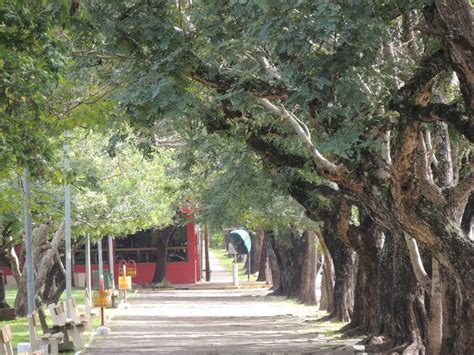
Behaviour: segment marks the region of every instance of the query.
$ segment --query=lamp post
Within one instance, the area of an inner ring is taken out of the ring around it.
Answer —
[[[25,167],[23,175],[24,199],[24,222],[25,236],[26,262],[27,284],[28,315],[31,316],[35,309],[35,304],[34,300],[35,292],[34,280],[33,263],[33,258],[32,229],[32,225],[30,201],[31,197],[30,182],[30,175],[29,168]]]
[[[92,302],[92,290],[91,269],[91,259],[90,238],[90,234],[87,234],[86,239],[86,288],[87,286],[89,300],[88,301],[90,305]]]
[[[70,185],[68,180],[69,176],[70,166],[69,161],[70,147],[68,139],[69,139],[69,133],[65,131],[64,138],[64,168],[66,177],[65,194],[65,252],[66,274],[66,309],[67,317],[72,318],[71,302],[72,294],[72,279],[71,281],[72,273],[71,241],[71,222],[70,199]]]
[[[26,260],[27,295],[28,316],[31,317],[35,309],[35,287],[34,282],[33,259],[32,227],[31,210],[30,201],[31,197],[30,182],[30,175],[29,168],[25,166],[23,174],[24,202],[24,222],[25,238]],[[33,338],[34,337],[32,329],[30,327],[29,334],[29,339],[31,347],[34,345]]]

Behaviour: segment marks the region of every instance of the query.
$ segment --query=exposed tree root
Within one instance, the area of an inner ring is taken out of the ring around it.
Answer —
[[[387,339],[383,336],[371,336],[357,343],[361,345],[365,345],[365,351],[369,353],[396,354],[416,355],[420,354],[425,354],[425,347],[421,341],[407,342],[400,344],[395,344],[393,340]]]
[[[356,326],[354,326],[350,323],[340,329],[339,332],[343,333],[344,338],[345,337],[349,337],[360,336],[364,334],[363,330]]]

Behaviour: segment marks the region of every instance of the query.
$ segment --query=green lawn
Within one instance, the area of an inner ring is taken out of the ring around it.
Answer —
[[[228,256],[226,251],[224,249],[218,248],[213,248],[211,249],[221,265],[223,266],[225,270],[229,272],[232,276],[232,270],[233,258]],[[245,269],[244,271],[244,266],[243,262],[238,264],[239,268],[239,281],[247,281],[247,274]],[[250,281],[256,281],[256,280],[258,276],[257,274],[253,275],[250,275]]]
[[[0,328],[7,324],[11,326],[13,337],[13,347],[16,352],[18,342],[29,342],[28,322],[26,317],[17,317],[17,319],[13,321],[0,321]],[[81,287],[81,289],[72,289],[72,296],[76,301],[78,305],[84,305],[83,296],[84,291]],[[6,287],[6,299],[8,304],[13,307],[16,294],[16,288],[10,288]],[[93,329],[97,328],[100,322],[99,317],[94,317],[92,325]],[[87,344],[90,340],[90,336],[91,334],[86,331],[84,341]],[[60,300],[65,300],[66,293],[64,292]],[[50,319],[48,317],[48,323],[51,327],[52,324]],[[49,312],[47,309],[46,313],[49,317]],[[120,296],[117,300],[120,301]]]

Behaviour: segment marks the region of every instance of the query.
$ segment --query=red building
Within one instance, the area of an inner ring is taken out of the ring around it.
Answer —
[[[193,284],[201,280],[200,269],[199,246],[199,237],[193,222],[189,222],[187,225],[178,227],[169,240],[167,251],[168,255],[166,267],[166,279],[173,284]],[[148,284],[152,282],[156,267],[157,249],[157,239],[163,233],[167,233],[167,228],[160,230],[153,229],[140,231],[125,238],[114,238],[113,248],[114,258],[114,270],[115,282],[117,283],[119,265],[121,260],[129,261],[134,260],[137,266],[137,276],[132,278],[132,283],[137,284]],[[78,252],[75,256],[75,265],[73,269],[75,286],[81,287],[85,287],[85,250]],[[107,237],[102,239],[104,270],[109,270],[109,258]],[[98,265],[97,246],[91,246],[91,270],[98,270]]]
[[[166,266],[166,279],[173,284],[193,284],[201,280],[201,270],[199,254],[199,237],[194,224],[191,220],[186,226],[178,227],[169,240],[167,251],[168,256]],[[157,239],[163,233],[167,232],[166,228],[162,230],[144,230],[123,238],[114,238],[113,246],[114,258],[114,273],[116,286],[118,283],[118,273],[120,260],[135,260],[137,267],[137,276],[132,278],[132,283],[140,285],[151,283],[156,269],[157,249]],[[78,287],[85,287],[85,250],[83,249],[75,254],[73,273],[73,286]],[[0,264],[0,271],[4,272],[5,282],[9,285],[16,285],[9,266]],[[108,238],[102,238],[104,270],[109,270]],[[91,271],[98,270],[98,260],[97,245],[91,245]],[[18,246],[17,255],[22,255],[22,246]]]

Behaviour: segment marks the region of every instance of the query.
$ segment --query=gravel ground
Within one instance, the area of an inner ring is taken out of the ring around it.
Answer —
[[[102,354],[106,353],[125,354],[157,353],[190,354],[275,354],[279,353],[298,354],[302,353],[323,354],[353,354],[350,345],[355,343],[357,339],[342,339],[337,335],[331,335],[335,325],[328,323],[315,323],[316,318],[320,316],[315,307],[303,306],[279,297],[267,296],[269,291],[265,289],[227,290],[191,290],[153,291],[143,289],[130,298],[131,308],[114,310],[115,315],[109,325],[113,333],[106,337],[95,336],[91,345],[86,349],[85,354]]]

